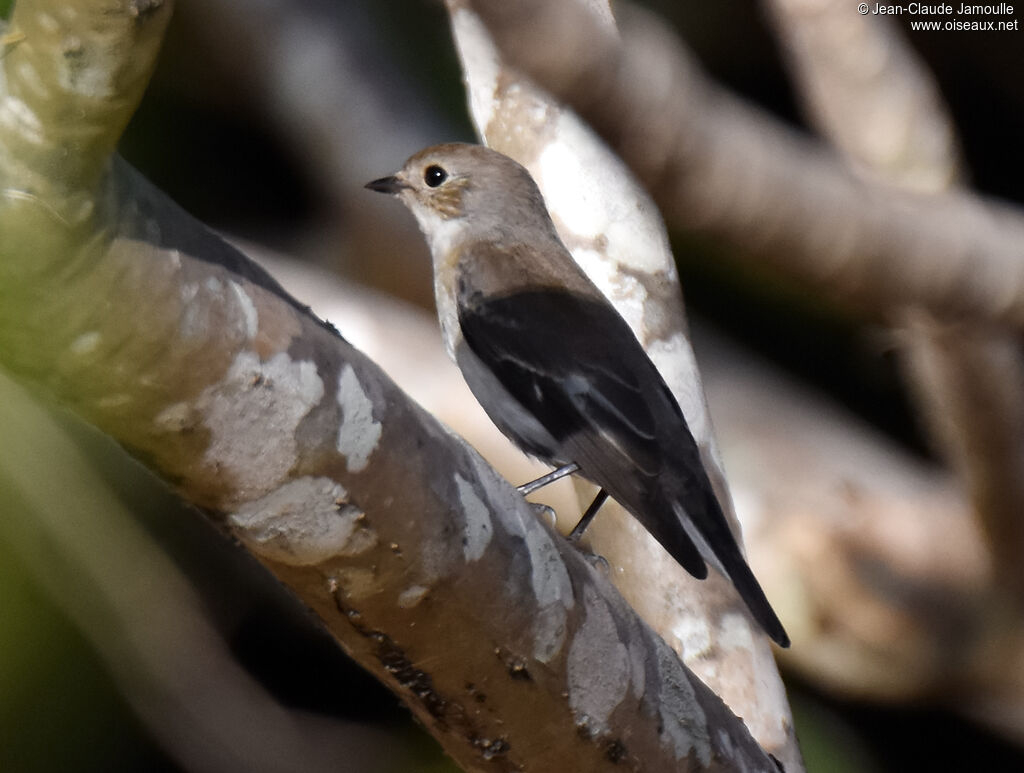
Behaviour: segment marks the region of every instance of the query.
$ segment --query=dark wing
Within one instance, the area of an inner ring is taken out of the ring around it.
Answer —
[[[464,342],[513,399],[545,428],[559,448],[549,450],[550,458],[576,462],[585,476],[601,486],[634,515],[685,569],[702,580],[708,573],[703,559],[682,525],[680,506],[711,548],[756,619],[779,645],[788,646],[788,637],[741,553],[704,470],[698,447],[671,392],[623,319],[607,302],[559,290],[532,290],[491,298],[461,288],[457,305]],[[499,426],[510,427],[500,416],[504,409],[495,396],[477,396]]]
[[[561,291],[535,290],[495,298],[471,297],[459,303],[459,321],[464,339],[471,350],[496,377],[509,394],[538,419],[560,445],[582,432],[602,434],[615,463],[649,477],[659,474],[661,462],[656,425],[639,379],[635,351],[639,346],[628,327],[609,306]]]
[[[559,448],[550,450],[550,457],[577,462],[585,476],[604,488],[650,531],[688,571],[699,577],[707,576],[703,559],[687,535],[661,485],[667,459],[663,438],[670,437],[675,445],[692,446],[693,463],[700,465],[699,454],[677,404],[627,324],[607,302],[563,291],[543,289],[492,297],[462,292],[458,300],[459,322],[465,343],[508,393],[551,434]],[[483,405],[500,426],[509,424],[500,420],[501,405]],[[669,456],[678,461],[678,447]]]

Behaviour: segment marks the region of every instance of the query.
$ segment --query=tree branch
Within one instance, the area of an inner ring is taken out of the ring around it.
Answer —
[[[961,315],[1024,326],[1024,219],[1018,209],[962,191],[922,196],[855,178],[829,151],[711,84],[675,37],[649,16],[628,5],[618,5],[621,41],[606,31],[576,2],[474,0],[474,5],[506,60],[570,105],[606,139],[646,185],[670,222],[723,239],[788,275],[841,296],[874,313],[907,302],[922,305],[941,315]]]
[[[3,546],[14,551],[21,567],[78,628],[98,654],[124,696],[163,748],[186,771],[246,770],[255,773],[285,773],[298,769],[320,773],[381,773],[413,764],[388,732],[283,706],[239,664],[190,582],[94,468],[97,455],[113,453],[110,440],[93,433],[68,435],[69,416],[59,423],[4,374],[0,373],[0,509],[3,514]],[[55,469],[60,477],[60,504],[53,499]]]
[[[525,165],[539,185],[560,236],[582,268],[626,319],[673,391],[701,450],[703,462],[738,536],[739,530],[712,428],[697,363],[689,341],[676,269],[664,225],[653,202],[623,164],[576,115],[503,63],[482,23],[467,2],[450,0],[447,4],[463,69],[472,117],[483,141]],[[700,582],[691,577],[615,502],[607,504],[587,534],[587,542],[614,567],[610,578],[638,612],[675,649],[691,669],[745,721],[757,740],[791,771],[803,769],[791,714],[767,637],[748,616],[730,581],[710,566],[710,578]],[[595,2],[587,6],[613,35],[615,27],[607,3]],[[580,513],[593,496],[593,486],[580,483],[580,502],[570,515]]]
[[[116,238],[83,275],[92,307],[85,327],[75,312],[57,327],[58,311],[82,306],[81,286],[72,285],[29,310],[11,293],[0,292],[5,307],[21,306],[19,344],[36,349],[48,335],[67,344],[47,362],[22,349],[5,346],[5,364],[46,383],[61,399],[144,457],[189,500],[203,506],[318,614],[347,651],[404,698],[451,754],[467,769],[512,769],[541,753],[555,767],[581,763],[600,771],[625,758],[676,767],[690,756],[689,769],[729,769],[741,759],[764,768],[765,760],[745,730],[573,548],[545,528],[513,488],[397,390],[371,362],[275,292],[177,249]],[[129,202],[146,192],[141,180],[123,186],[123,218],[139,213]],[[123,230],[164,233],[167,222],[148,218]],[[728,728],[728,746],[711,728]]]
[[[26,31],[26,42],[2,60],[7,90],[0,97],[0,120],[0,233],[0,361],[13,373],[46,389],[139,455],[220,523],[309,606],[350,654],[399,694],[459,763],[469,770],[515,770],[540,757],[553,769],[610,770],[621,766],[686,770],[774,769],[774,765],[720,700],[692,675],[576,550],[540,523],[529,506],[472,451],[402,394],[376,366],[283,292],[268,275],[168,202],[122,163],[108,167],[107,154],[139,95],[166,21],[169,4],[81,0],[72,12],[50,15],[57,32],[36,29],[41,5],[18,3],[11,26]],[[57,89],[69,39],[82,63],[72,83],[109,85],[86,101]],[[46,104],[29,105],[24,79],[34,74],[55,77]],[[69,98],[92,140],[68,142],[61,104]],[[61,156],[85,154],[65,166]]]
[[[902,317],[906,373],[919,399],[919,408],[941,450],[970,494],[974,516],[979,521],[994,567],[994,573],[1001,587],[1017,599],[1018,608],[1024,601],[1024,571],[1020,565],[1024,549],[1024,366],[1018,335],[984,325],[946,324],[926,314],[909,310]]]
[[[1000,732],[1024,738],[1024,621],[996,580],[984,535],[963,492],[951,475],[901,450],[877,430],[724,339],[698,326],[695,344],[709,396],[714,423],[741,516],[751,564],[771,598],[784,601],[788,625],[800,644],[778,654],[785,664],[824,689],[867,701],[936,702],[981,718]],[[384,367],[419,403],[481,448],[488,448],[509,480],[528,480],[525,471],[511,468],[494,441],[503,440],[481,414],[465,409],[473,400],[459,373],[443,353],[433,315],[400,310],[376,297],[355,294],[352,287],[278,260],[273,265],[285,284],[356,336],[355,343]],[[661,580],[650,580],[648,588],[661,587]],[[541,500],[554,502],[546,488]]]
[[[843,0],[825,0],[811,7],[796,0],[766,0],[763,4],[775,26],[790,71],[798,87],[798,95],[810,119],[858,175],[923,193],[936,193],[947,189],[961,178],[962,170],[956,130],[931,73],[905,40],[890,17],[855,13]]]
[[[859,174],[873,176],[904,188],[936,192],[949,188],[960,174],[959,155],[953,125],[929,73],[885,17],[854,15],[842,0],[818,4],[813,11],[788,0],[774,0],[769,4],[799,80],[804,86],[805,101],[821,127]],[[896,338],[903,348],[906,374],[918,399],[919,411],[938,446],[965,483],[989,543],[998,581],[1019,599],[1024,600],[1024,578],[1019,559],[1024,553],[1024,367],[1016,333],[990,324],[947,324],[922,308],[894,309],[888,316],[901,329]],[[862,53],[865,47],[877,56],[865,58]]]

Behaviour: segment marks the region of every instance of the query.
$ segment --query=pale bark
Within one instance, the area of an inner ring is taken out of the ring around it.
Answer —
[[[579,552],[538,520],[532,508],[471,449],[406,397],[377,367],[286,293],[260,268],[183,213],[110,153],[147,80],[170,9],[170,2],[18,2],[10,26],[25,38],[0,61],[4,77],[0,108],[0,357],[6,370],[53,395],[137,454],[224,527],[313,610],[348,653],[400,695],[451,755],[467,770],[516,770],[540,760],[551,769],[772,770],[776,768],[739,721],[678,659]]]
[[[122,695],[166,752],[185,771],[289,773],[298,769],[312,773],[380,773],[409,768],[416,763],[391,731],[285,707],[241,665],[194,588],[194,580],[184,574],[138,518],[97,469],[96,458],[118,454],[110,440],[76,425],[65,413],[56,417],[0,372],[0,507],[4,548],[19,558],[19,567],[73,623],[102,661]],[[125,463],[118,485],[146,489],[137,479],[146,474]],[[59,476],[59,502],[54,497],[54,476]]]
[[[453,32],[463,69],[471,115],[483,142],[523,163],[537,181],[560,236],[577,261],[628,322],[674,392],[702,454],[703,461],[736,534],[740,532],[711,424],[697,362],[690,344],[674,258],[657,207],[622,163],[574,113],[504,63],[470,2],[448,0]],[[770,642],[748,614],[728,579],[712,568],[707,581],[694,580],[615,502],[606,505],[588,532],[586,542],[612,565],[611,579],[637,612],[675,649],[691,669],[745,721],[756,739],[792,772],[803,768],[784,687],[773,658]],[[616,29],[606,2],[589,3],[589,11],[613,36]],[[578,506],[562,513],[565,521],[572,521],[596,493],[591,485],[580,483]],[[786,609],[777,607],[785,623]]]

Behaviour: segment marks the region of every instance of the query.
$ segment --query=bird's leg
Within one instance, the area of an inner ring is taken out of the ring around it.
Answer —
[[[601,507],[608,498],[608,493],[602,488],[598,493],[568,537],[570,542],[574,542],[578,541]]]
[[[575,472],[579,470],[579,465],[574,462],[558,468],[532,481],[517,487],[518,492],[525,496],[551,483]]]
[[[525,496],[553,482],[580,470],[578,465],[574,462],[562,466],[532,481],[517,487],[518,491]],[[598,492],[594,499],[583,514],[581,518],[568,537],[571,542],[577,542],[583,534],[609,496],[607,492],[602,488]],[[544,510],[553,512],[550,507],[543,505],[537,506]]]

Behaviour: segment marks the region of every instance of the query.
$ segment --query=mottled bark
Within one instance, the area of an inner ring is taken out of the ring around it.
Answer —
[[[238,540],[315,611],[346,651],[398,693],[457,761],[468,770],[583,769],[773,770],[775,766],[718,698],[692,675],[577,550],[544,525],[521,497],[468,447],[399,391],[375,365],[288,295],[263,271],[178,209],[109,153],[137,101],[155,58],[171,3],[83,0],[73,3],[18,2],[10,29],[25,36],[1,61],[5,84],[0,101],[0,360],[19,379],[47,391],[133,451]]]

